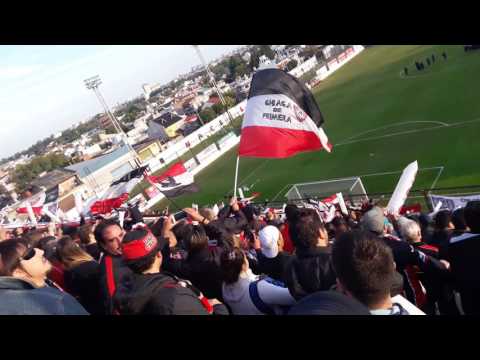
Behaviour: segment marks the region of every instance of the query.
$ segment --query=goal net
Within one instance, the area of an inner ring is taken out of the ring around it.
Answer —
[[[301,199],[322,199],[341,192],[345,200],[351,203],[359,203],[368,199],[367,193],[360,177],[347,178],[304,183],[298,183],[293,185],[284,196],[290,201],[293,201]]]

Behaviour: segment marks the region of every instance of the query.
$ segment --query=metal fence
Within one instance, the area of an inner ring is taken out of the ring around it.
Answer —
[[[407,205],[420,204],[422,207],[422,211],[432,212],[433,210],[429,195],[458,196],[462,196],[480,194],[480,185],[467,185],[469,186],[451,187],[426,188],[418,189],[411,189],[405,203]],[[262,202],[255,202],[252,204],[270,207],[281,207],[285,203],[294,203],[298,204],[309,199],[318,200],[324,199],[332,195],[332,193],[324,193],[307,198],[301,199],[297,199],[290,201],[271,201],[268,199]],[[369,200],[370,199],[381,206],[386,206],[391,197],[394,192],[379,192],[377,193],[368,193]],[[346,201],[348,201],[354,204],[360,202],[360,199],[365,196],[361,194],[350,194],[344,197]]]

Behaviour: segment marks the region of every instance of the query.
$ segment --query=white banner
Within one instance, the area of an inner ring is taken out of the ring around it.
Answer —
[[[480,200],[480,194],[464,196],[452,196],[430,195],[433,209],[434,207],[435,209],[440,202],[442,204],[438,210],[448,210],[453,211],[459,208],[465,207],[468,202],[475,200]]]
[[[387,211],[392,214],[397,213],[403,205],[414,182],[418,171],[418,164],[416,160],[406,167],[403,171],[399,181],[391,198],[387,206]]]

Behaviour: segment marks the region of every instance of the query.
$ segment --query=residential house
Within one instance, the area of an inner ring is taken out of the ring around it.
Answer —
[[[184,115],[180,116],[177,112],[173,112],[163,111],[156,117],[149,122],[149,127],[148,134],[151,139],[158,139],[163,143],[165,139],[164,134],[165,134],[170,138],[177,136],[177,130],[183,126],[185,117]]]
[[[146,162],[152,159],[162,151],[162,147],[160,142],[156,139],[147,138],[147,139],[133,145],[134,150],[137,152],[142,162]]]

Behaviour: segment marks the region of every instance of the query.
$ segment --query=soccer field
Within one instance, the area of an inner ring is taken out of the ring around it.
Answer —
[[[314,94],[325,119],[324,128],[334,148],[331,154],[324,151],[305,153],[286,159],[266,159],[240,158],[239,186],[246,186],[262,194],[260,200],[266,199],[283,201],[285,192],[290,188],[290,184],[364,175],[363,179],[367,192],[392,192],[402,169],[412,161],[418,160],[420,170],[413,188],[429,188],[436,182],[436,187],[475,185],[480,184],[480,140],[480,102],[479,98],[480,70],[480,52],[465,53],[462,46],[416,46],[378,46],[367,49],[336,72],[314,89]],[[180,197],[174,200],[179,206],[190,206],[193,202],[203,205],[222,200],[225,194],[233,191],[235,163],[238,148],[234,148],[206,169],[196,176],[196,183],[201,187],[201,192]],[[419,73],[413,64],[417,60],[424,61],[433,54],[437,57],[435,63]],[[409,77],[401,74],[407,65],[409,69]],[[162,201],[155,208],[162,208],[168,202]],[[441,55],[445,50],[449,58],[445,61]],[[397,172],[399,173],[380,175],[375,174]]]

